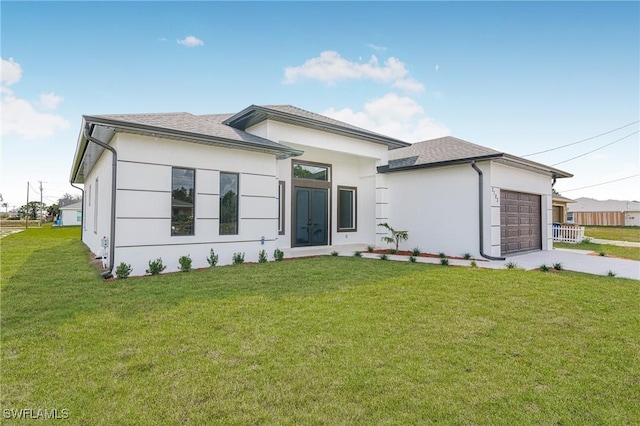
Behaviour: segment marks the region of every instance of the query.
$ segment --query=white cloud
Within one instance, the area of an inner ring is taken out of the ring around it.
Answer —
[[[11,57],[8,62],[2,58],[2,80],[3,86],[0,86],[0,102],[1,132],[2,136],[16,135],[25,139],[36,139],[50,136],[55,132],[69,127],[69,122],[59,115],[44,113],[37,111],[33,104],[27,100],[16,97],[13,91],[7,87],[19,81],[23,70]],[[64,99],[52,92],[48,94],[42,94],[35,104],[48,109],[53,109]]]
[[[392,86],[399,88],[406,91],[411,92],[417,93],[424,92],[425,88],[423,84],[412,78],[401,79],[394,82]]]
[[[47,94],[41,94],[40,96],[39,105],[44,108],[49,109],[55,109],[58,105],[64,99],[52,92]]]
[[[378,51],[383,51],[387,50],[387,47],[383,46],[376,45],[372,43],[368,43],[367,46],[372,49]]]
[[[8,86],[16,83],[21,79],[22,69],[20,65],[15,62],[13,58],[9,58],[9,60],[1,59],[0,66],[0,75],[1,83]]]
[[[408,73],[403,62],[393,57],[388,58],[381,67],[376,56],[372,55],[368,62],[364,63],[352,62],[342,57],[336,51],[324,51],[317,57],[308,60],[299,67],[285,67],[285,83],[295,83],[303,79],[310,79],[317,80],[329,85],[335,84],[337,81],[351,79],[368,79],[378,81],[389,82],[404,78]]]
[[[177,44],[181,44],[187,47],[193,47],[200,46],[204,45],[204,42],[196,37],[191,35],[181,40],[177,40]]]
[[[424,109],[415,100],[408,97],[401,97],[394,93],[389,93],[385,96],[367,102],[363,107],[364,111],[356,111],[346,108],[338,110],[331,108],[324,111],[324,115],[379,133],[409,142],[417,142],[449,135],[449,129],[426,115]]]

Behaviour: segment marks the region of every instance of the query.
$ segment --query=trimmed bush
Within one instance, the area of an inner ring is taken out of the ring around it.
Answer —
[[[192,259],[190,258],[190,254],[185,256],[181,256],[178,261],[180,266],[179,265],[179,270],[183,272],[187,272],[191,271],[192,267]]]
[[[236,265],[244,263],[245,253],[243,252],[237,252],[233,254],[232,261],[233,265]]]
[[[129,276],[132,271],[131,265],[124,262],[121,262],[117,267],[115,271],[116,277],[116,278],[121,279],[125,279]]]
[[[210,252],[209,256],[207,257],[207,261],[211,268],[217,265],[219,257],[214,251],[215,250],[211,249]]]
[[[284,252],[281,250],[276,248],[274,251],[273,256],[275,261],[282,261],[284,257]]]
[[[266,252],[264,249],[259,251],[259,258],[258,262],[261,263],[265,263],[268,261]]]
[[[148,274],[153,275],[158,275],[166,269],[166,267],[163,263],[162,258],[158,258],[155,260],[151,261],[151,259],[148,263],[149,267],[145,272]]]

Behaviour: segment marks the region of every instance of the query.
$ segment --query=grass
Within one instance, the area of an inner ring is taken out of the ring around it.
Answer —
[[[640,247],[625,247],[587,242],[583,242],[578,244],[554,242],[553,245],[556,248],[574,249],[592,251],[598,253],[604,252],[605,254],[610,256],[634,260],[640,260]]]
[[[640,416],[640,339],[638,334],[640,286],[635,281],[565,272],[546,274],[520,270],[489,270],[326,256],[319,258],[218,267],[200,271],[105,282],[87,264],[87,252],[78,239],[79,230],[46,229],[25,231],[2,239],[2,409],[30,407],[68,409],[71,424],[244,424],[248,423],[379,424],[633,424]]]
[[[612,240],[636,242],[640,242],[640,227],[635,226],[631,227],[615,226],[585,226],[585,235],[591,238]]]

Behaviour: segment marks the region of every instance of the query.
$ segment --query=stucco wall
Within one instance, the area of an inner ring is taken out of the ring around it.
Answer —
[[[109,238],[111,230],[111,221],[110,223],[111,212],[112,154],[106,150],[101,156],[92,170],[85,180],[85,202],[83,211],[84,217],[84,224],[83,241],[89,248],[94,253],[98,255],[102,254],[101,241],[103,237]],[[118,143],[114,140],[111,145],[117,149]],[[97,190],[96,189],[96,180],[98,181]]]
[[[304,155],[293,158],[298,161],[307,161],[332,164],[331,176],[330,209],[330,241],[332,245],[357,244],[375,244],[376,236],[376,166],[385,163],[387,158],[387,146],[379,144],[268,120],[247,130],[296,149],[304,151]],[[337,232],[337,208],[338,186],[352,186],[357,188],[357,232]],[[285,214],[285,234],[279,236],[278,246],[282,248],[291,248],[291,207],[293,191],[291,168],[292,159],[278,161],[277,179],[286,181]]]
[[[178,270],[178,257],[185,255],[191,255],[194,268],[207,267],[206,257],[212,247],[219,256],[219,265],[231,264],[233,252],[244,252],[246,262],[257,262],[259,250],[264,249],[271,259],[276,244],[277,228],[277,194],[276,161],[273,155],[165,139],[118,133],[118,173],[116,225],[116,267],[121,261],[133,266],[133,275],[144,275],[149,260],[161,257],[169,272]],[[172,167],[195,169],[195,213],[194,236],[171,236],[171,201]],[[221,171],[239,173],[239,235],[219,235],[219,175]]]
[[[61,219],[61,226],[77,226],[81,225],[81,221],[78,218],[78,214],[82,210],[70,209],[60,209]]]
[[[384,175],[388,189],[389,224],[396,229],[409,231],[409,240],[400,244],[400,250],[410,250],[418,246],[423,252],[436,253],[443,252],[449,255],[459,256],[466,253],[479,258],[478,197],[477,173],[468,165],[446,167],[390,173]],[[378,238],[377,245],[387,246]]]

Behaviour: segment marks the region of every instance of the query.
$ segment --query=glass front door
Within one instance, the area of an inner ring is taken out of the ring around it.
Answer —
[[[294,193],[294,202],[295,210],[294,214],[295,222],[294,226],[295,246],[303,246],[328,245],[328,189],[296,187]]]

